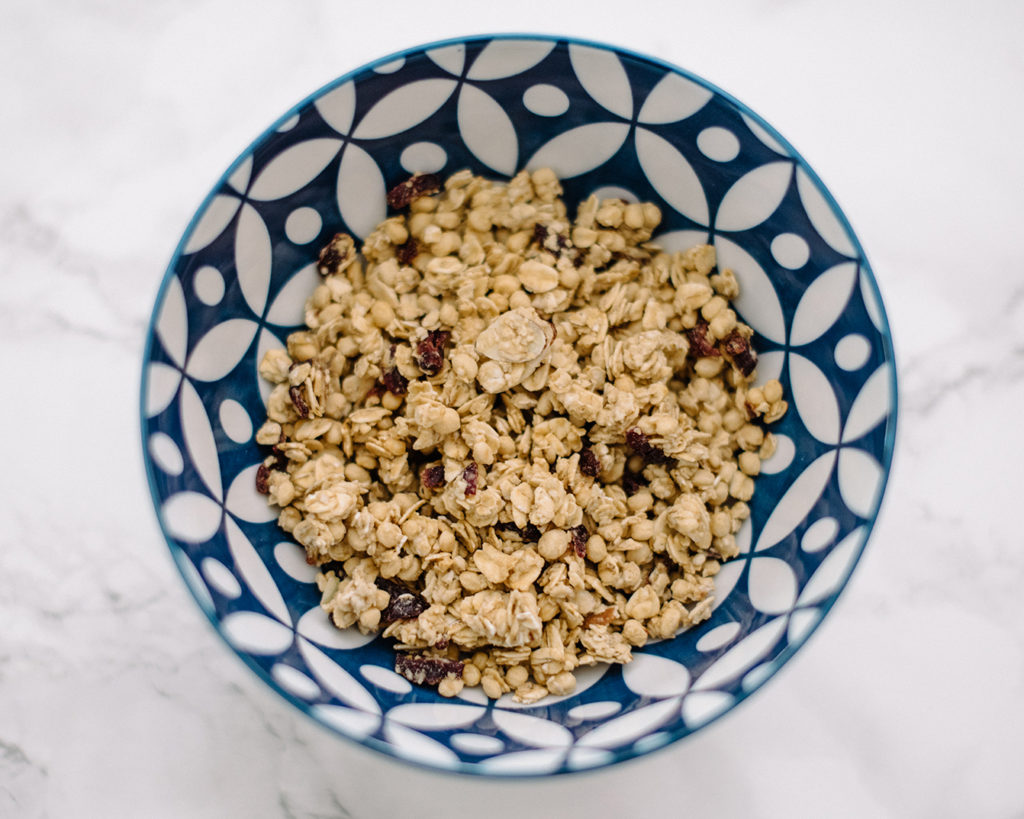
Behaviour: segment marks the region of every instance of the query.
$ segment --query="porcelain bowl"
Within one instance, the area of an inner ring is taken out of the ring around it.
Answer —
[[[749,108],[694,74],[642,55],[590,42],[523,35],[474,37],[437,43],[393,54],[345,75],[296,105],[251,144],[215,184],[186,230],[163,278],[148,334],[141,386],[142,438],[151,493],[167,545],[196,601],[225,641],[266,684],[310,717],[368,748],[435,769],[494,775],[539,775],[591,769],[642,755],[691,735],[756,692],[804,643],[836,601],[860,556],[876,518],[893,454],[897,386],[890,333],[878,289],[862,248],[830,193],[791,145]],[[626,666],[583,671],[575,694],[522,707],[507,697],[490,704],[476,689],[450,701],[395,674],[389,645],[328,624],[304,551],[281,532],[253,480],[263,454],[254,441],[269,390],[256,373],[259,359],[302,323],[303,305],[318,280],[314,264],[319,248],[339,229],[363,238],[386,214],[385,191],[415,170],[447,175],[464,167],[497,178],[548,165],[562,177],[569,209],[592,192],[659,204],[665,219],[655,239],[671,251],[710,241],[742,284],[736,310],[755,331],[759,380],[781,378],[791,409],[775,429],[780,444],[758,479],[750,519],[737,536],[742,554],[724,565],[716,580],[716,605],[710,620],[674,638],[647,646]]]

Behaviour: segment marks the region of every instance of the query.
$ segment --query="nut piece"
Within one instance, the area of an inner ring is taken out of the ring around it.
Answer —
[[[532,307],[519,307],[503,314],[480,333],[475,342],[475,349],[479,354],[500,362],[513,363],[526,363],[539,357],[553,338],[553,332],[547,322],[543,321]]]
[[[536,260],[526,260],[520,266],[518,272],[519,279],[526,290],[535,293],[545,293],[555,289],[559,282],[559,275],[556,269],[551,266]]]

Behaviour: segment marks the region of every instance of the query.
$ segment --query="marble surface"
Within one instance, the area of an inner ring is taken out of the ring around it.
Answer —
[[[10,377],[0,409],[7,453],[0,484],[0,817],[264,817],[523,816],[698,815],[732,817],[1024,817],[1024,734],[1024,555],[1018,509],[1024,444],[1015,408],[1024,403],[1024,282],[1019,237],[1024,211],[1020,108],[1012,103],[1024,80],[1024,6],[1013,2],[808,3],[759,0],[695,6],[655,0],[640,4],[519,2],[514,7],[456,2],[367,4],[174,0],[152,5],[110,0],[6,1],[0,38],[4,158],[0,171],[0,359]],[[344,71],[386,52],[449,35],[502,30],[571,33],[651,53],[698,72],[753,106],[800,149],[843,205],[873,262],[893,324],[899,360],[901,409],[898,450],[883,512],[862,564],[823,628],[763,692],[696,737],[619,768],[547,781],[501,782],[431,774],[372,754],[329,734],[271,693],[227,650],[190,599],[161,540],[145,486],[138,436],[137,395],[144,330],[158,283],[178,237],[210,185],[246,144],[295,101]]]

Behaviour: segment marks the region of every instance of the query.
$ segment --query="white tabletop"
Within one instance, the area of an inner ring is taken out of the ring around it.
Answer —
[[[1024,390],[1024,175],[1022,117],[1024,5],[1014,2],[766,2],[703,3],[519,0],[513,4],[394,0],[388,3],[301,2],[6,0],[0,42],[3,162],[0,168],[0,358],[7,376],[0,409],[5,440],[0,500],[0,816],[9,817],[555,817],[1019,817],[1024,815],[1024,555],[1020,526]],[[156,527],[140,457],[137,402],[143,334],[160,278],[179,236],[210,185],[253,137],[297,100],[339,74],[392,50],[452,35],[502,30],[565,33],[610,42],[678,63],[728,90],[762,114],[796,145],[836,195],[868,251],[890,313],[899,361],[901,412],[897,456],[881,519],[850,585],[818,634],[764,690],[708,730],[642,760],[595,774],[514,783],[435,775],[384,759],[329,734],[266,689],[216,636],[184,589]]]

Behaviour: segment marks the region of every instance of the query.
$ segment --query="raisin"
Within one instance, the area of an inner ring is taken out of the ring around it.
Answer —
[[[744,376],[749,376],[755,368],[757,359],[756,354],[751,348],[748,339],[735,330],[723,341],[723,349]]]
[[[626,471],[623,476],[622,481],[622,485],[625,492],[630,496],[634,495],[642,489],[646,485],[646,481],[641,473]]]
[[[414,363],[428,376],[433,376],[440,372],[444,364],[444,348],[449,343],[451,336],[450,331],[436,330],[428,333],[427,337],[418,343],[413,356]]]
[[[381,623],[386,625],[399,620],[407,620],[414,619],[429,607],[426,601],[417,593],[394,581],[378,577],[375,582],[378,587],[389,594],[389,601],[386,607],[381,611]]]
[[[538,542],[542,534],[538,527],[531,523],[527,523],[522,532],[522,537],[525,542]]]
[[[337,233],[321,251],[318,257],[318,272],[324,276],[339,274],[349,267],[356,257],[356,248],[354,240],[350,235],[343,233]]]
[[[615,608],[610,606],[601,611],[588,614],[583,621],[583,628],[588,628],[594,625],[607,625],[613,621],[615,614]]]
[[[332,243],[323,248],[319,255],[319,270],[322,275],[327,275],[330,271],[338,266],[344,259]]]
[[[302,418],[310,418],[310,411],[305,399],[304,393],[301,386],[292,386],[289,390],[290,399],[298,414]]]
[[[396,247],[396,257],[399,262],[404,265],[411,265],[414,260],[419,253],[419,244],[416,239],[410,237],[406,242]]]
[[[420,475],[421,484],[425,487],[431,489],[435,489],[439,488],[445,484],[445,471],[443,465],[435,465],[424,468]]]
[[[466,498],[475,495],[478,488],[478,466],[475,462],[471,462],[465,469],[463,473],[463,478],[466,483],[465,494]]]
[[[261,464],[258,469],[256,475],[255,484],[257,492],[265,495],[269,493],[268,481],[270,470],[265,464]]]
[[[395,663],[395,671],[406,679],[416,684],[433,686],[438,684],[449,675],[461,679],[464,665],[461,661],[427,657],[420,655],[397,653]]]
[[[437,453],[414,449],[407,449],[407,461],[410,468],[414,469],[426,465],[437,457]]]
[[[287,456],[278,446],[274,446],[271,451],[274,461],[268,465],[271,470],[284,470],[287,464],[288,460]]]
[[[409,205],[414,199],[435,193],[441,189],[441,178],[435,174],[417,174],[393,187],[387,194],[387,204],[395,209],[401,209]]]
[[[579,465],[580,472],[589,477],[596,478],[600,471],[600,463],[597,457],[591,448],[587,447],[582,450],[580,454]]]
[[[583,524],[570,529],[569,532],[572,546],[576,554],[580,557],[585,557],[586,553],[586,544],[589,537],[589,533],[587,529]]]
[[[546,227],[540,223],[536,223],[533,228],[532,241],[537,243],[543,247],[548,235],[548,231]]]
[[[634,452],[642,457],[646,463],[671,465],[675,462],[658,447],[650,443],[648,437],[639,429],[635,427],[626,431],[626,441],[628,445]]]
[[[494,525],[495,530],[501,532],[513,532],[517,534],[521,534],[519,527],[513,522],[500,522]]]
[[[392,367],[383,373],[380,380],[381,385],[388,391],[397,396],[405,395],[408,391],[408,379],[403,376],[396,367]]]
[[[625,435],[627,445],[638,455],[645,456],[650,446],[648,438],[642,431],[635,427],[627,430]]]
[[[698,357],[713,357],[721,355],[720,352],[708,338],[709,324],[703,320],[699,320],[694,327],[686,331],[692,350]]]

